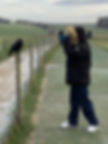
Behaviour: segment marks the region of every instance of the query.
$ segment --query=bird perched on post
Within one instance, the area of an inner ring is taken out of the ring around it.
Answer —
[[[20,52],[23,46],[23,40],[22,39],[18,39],[18,40],[14,42],[14,43],[11,47],[10,51],[9,52],[9,56],[15,53],[16,53]]]

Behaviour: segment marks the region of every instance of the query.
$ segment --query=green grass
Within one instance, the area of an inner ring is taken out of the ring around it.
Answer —
[[[98,47],[106,51],[108,51],[108,41],[100,40],[102,41],[97,40],[93,40],[92,43]]]
[[[0,24],[0,37],[4,37],[2,38],[6,37],[10,37],[11,36],[12,37],[17,36],[18,37],[22,36],[31,37],[29,36],[34,37],[39,35],[37,34],[41,34],[45,33],[42,29],[36,26],[27,25],[19,24]]]
[[[23,39],[24,43],[24,48],[25,48],[36,45],[37,44],[42,43],[42,41],[46,41],[44,40],[48,38],[48,36],[47,31],[44,30],[36,26],[27,25],[17,24],[0,24],[0,61],[6,59],[8,57],[8,53],[11,46],[15,40],[19,38]]]
[[[98,47],[103,49],[104,50],[108,50],[108,29],[106,28],[102,28],[94,26],[90,26],[92,27],[86,27],[86,29],[92,31],[93,32],[93,36],[91,40],[91,42],[97,46]]]
[[[7,144],[24,144],[27,137],[34,128],[32,124],[31,123],[30,119],[36,105],[38,96],[41,91],[41,86],[43,79],[45,75],[45,67],[47,63],[51,60],[54,54],[57,49],[56,45],[55,47],[54,47],[46,54],[42,60],[39,68],[37,72],[36,71],[35,80],[33,86],[29,89],[25,97],[24,104],[24,112],[25,114],[22,121],[22,125],[20,128],[20,126],[15,124],[11,131]]]
[[[65,78],[65,68],[64,66],[65,58],[61,50],[59,49],[52,61],[51,61],[49,66],[50,66],[47,70],[47,81],[46,93],[41,104],[41,107],[39,111],[40,113],[38,126],[36,130],[36,139],[35,143],[38,144],[107,144],[108,142],[108,117],[107,113],[108,105],[108,75],[108,71],[106,73],[106,69],[108,70],[108,53],[100,49],[94,47],[92,48],[93,52],[93,64],[92,77],[92,81],[90,89],[90,96],[93,101],[94,102],[98,118],[99,118],[101,129],[101,131],[95,134],[89,134],[86,132],[86,128],[88,124],[81,112],[80,117],[79,126],[77,129],[65,130],[60,129],[60,124],[67,119],[67,115],[69,110],[68,101],[69,89],[70,88],[65,85],[64,76]]]

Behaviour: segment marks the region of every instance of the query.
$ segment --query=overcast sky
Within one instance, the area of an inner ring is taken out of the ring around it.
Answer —
[[[2,17],[9,18],[13,20],[19,19],[23,19],[41,22],[61,23],[92,23],[96,22],[99,17],[104,16],[108,16],[108,0],[0,0],[0,16]]]

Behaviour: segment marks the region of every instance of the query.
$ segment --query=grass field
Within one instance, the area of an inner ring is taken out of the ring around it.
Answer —
[[[12,23],[10,24],[0,24],[0,61],[3,60],[8,57],[8,52],[12,44],[16,39],[21,38],[24,40],[24,46],[25,48],[30,47],[43,41],[49,37],[47,31],[44,30],[38,27],[29,25],[19,24]],[[93,43],[99,47],[104,49],[107,50],[108,50],[108,29],[98,28],[94,26],[86,26],[87,31],[88,30],[91,30],[93,33],[92,43]],[[56,26],[55,27],[55,31],[57,28],[57,30],[61,28]]]
[[[45,31],[42,29],[38,27],[29,25],[17,24],[0,24],[0,60],[2,60],[6,58],[10,47],[15,40],[19,38],[23,39],[24,41],[24,47],[29,47],[35,45],[37,43],[44,41],[45,37],[48,36],[46,31]]]
[[[108,144],[108,117],[107,113],[108,105],[108,74],[108,53],[98,48],[94,47],[93,48],[93,60],[92,79],[92,83],[90,89],[91,91],[90,96],[94,103],[100,123],[101,128],[100,132],[97,133],[92,135],[87,133],[85,128],[86,128],[88,124],[85,120],[81,112],[79,126],[77,129],[63,130],[59,127],[61,123],[62,122],[66,120],[68,112],[69,107],[68,106],[68,99],[69,87],[66,86],[64,82],[65,71],[64,66],[65,59],[63,54],[61,50],[59,49],[55,56],[48,66],[47,69],[47,76],[46,74],[47,81],[46,92],[43,98],[39,112],[40,112],[38,124],[36,131],[36,135],[35,144]]]
[[[101,28],[94,26],[89,27],[91,26],[85,28],[88,30],[91,30],[93,32],[93,36],[91,40],[91,42],[95,44],[96,46],[97,44],[97,47],[101,48],[108,51],[108,29],[106,28]]]

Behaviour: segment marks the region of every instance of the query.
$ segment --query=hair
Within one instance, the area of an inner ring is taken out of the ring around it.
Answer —
[[[87,43],[87,39],[88,39],[84,28],[80,26],[76,27],[76,30],[78,34],[79,43],[81,44],[82,43]]]
[[[73,27],[70,26],[66,28],[65,33],[69,38],[71,43],[72,44],[77,45],[79,43],[78,40],[78,35],[76,29]]]

